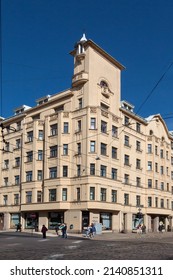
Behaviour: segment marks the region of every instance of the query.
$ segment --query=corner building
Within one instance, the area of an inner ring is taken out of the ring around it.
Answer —
[[[74,69],[71,88],[59,93],[39,98],[35,107],[30,107],[23,105],[15,109],[15,115],[4,120],[1,116],[0,155],[0,229],[13,229],[20,220],[23,229],[41,228],[43,223],[51,230],[59,223],[66,222],[70,232],[82,232],[83,227],[91,223],[101,223],[103,229],[120,232],[135,230],[139,223],[145,223],[147,231],[157,231],[160,220],[165,224],[165,230],[172,230],[173,200],[173,135],[168,130],[165,123],[159,114],[144,118],[135,114],[133,105],[126,101],[121,101],[121,71],[125,69],[121,64],[91,40],[87,40],[84,34],[70,53],[74,59]]]

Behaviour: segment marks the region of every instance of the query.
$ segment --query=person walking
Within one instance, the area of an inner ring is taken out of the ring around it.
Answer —
[[[20,231],[21,233],[21,228],[22,226],[20,222],[17,224],[16,232]]]
[[[47,229],[45,225],[43,225],[41,231],[44,239],[45,237],[46,239],[46,233],[48,229]]]
[[[64,225],[62,229],[62,238],[67,238],[67,224],[65,222]]]
[[[94,237],[96,234],[96,229],[94,223],[91,224],[92,230],[92,236]]]

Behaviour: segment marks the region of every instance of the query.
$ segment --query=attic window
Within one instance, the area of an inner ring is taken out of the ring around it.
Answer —
[[[56,113],[57,112],[64,111],[64,105],[61,105],[59,106],[54,109]]]

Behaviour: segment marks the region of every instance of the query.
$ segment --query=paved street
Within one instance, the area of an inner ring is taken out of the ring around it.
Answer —
[[[136,259],[141,260],[173,260],[173,233],[148,233],[140,236],[140,235],[133,233],[128,234],[112,233],[103,233],[102,235],[98,235],[93,239],[87,239],[80,235],[69,235],[67,239],[63,239],[54,235],[49,233],[45,241],[39,233],[11,232],[0,232],[0,259],[5,260],[9,259],[14,260],[58,260],[105,260],[123,260],[121,259],[134,260]]]

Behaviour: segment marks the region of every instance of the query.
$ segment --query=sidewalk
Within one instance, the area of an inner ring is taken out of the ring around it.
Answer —
[[[134,233],[128,232],[130,233],[109,232],[105,232],[107,231],[103,232],[101,233],[103,234],[96,234],[94,238],[91,239],[94,240],[111,240],[109,241],[123,240],[132,239],[130,240],[137,239],[147,239],[154,238],[158,239],[167,238],[172,238],[173,241],[173,232],[165,232],[161,233],[157,232],[149,232],[145,234],[140,234]],[[87,238],[81,233],[71,233],[67,232],[68,237],[82,238],[85,239]],[[25,230],[20,233],[22,233],[32,235],[40,235],[40,237],[42,237],[42,233],[40,231],[38,232],[26,230]],[[46,233],[47,237],[53,237],[58,238],[57,234],[54,232],[49,231]],[[2,230],[0,233],[11,232],[12,234],[12,232],[16,233],[16,231],[12,230]]]

